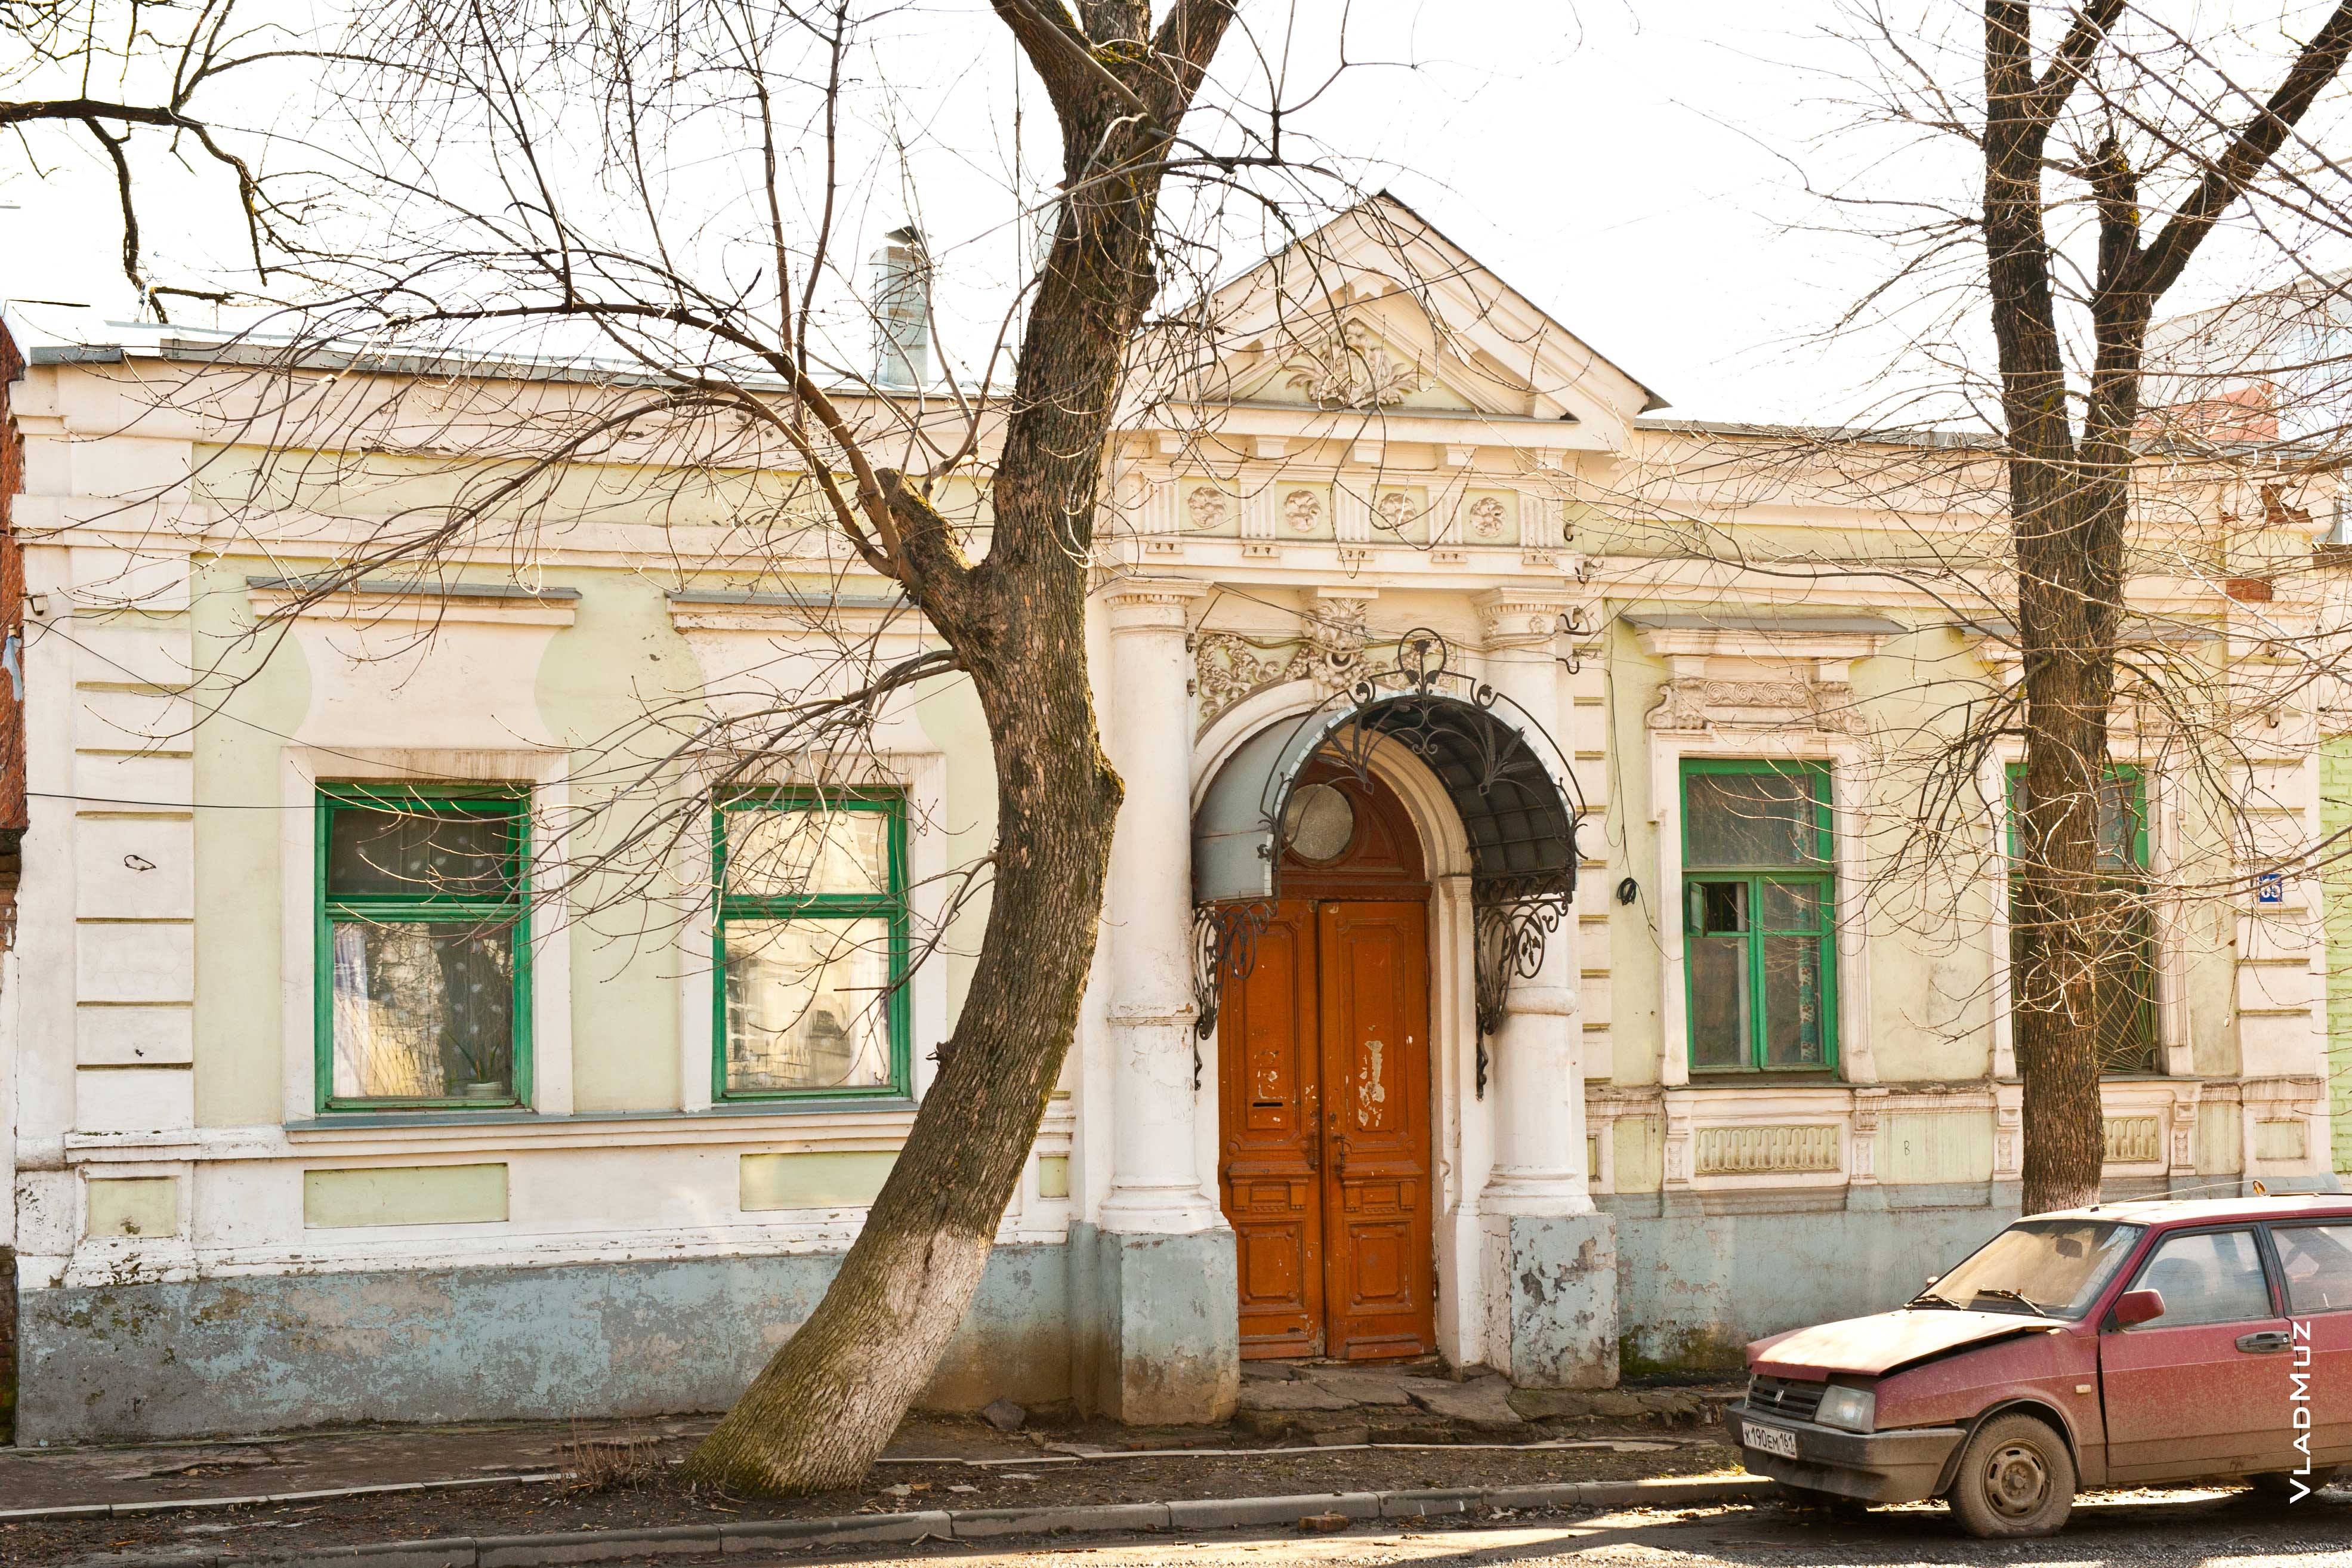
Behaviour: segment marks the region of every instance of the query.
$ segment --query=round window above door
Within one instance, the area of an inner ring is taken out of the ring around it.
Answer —
[[[1284,811],[1283,834],[1287,849],[1307,861],[1327,862],[1342,857],[1353,843],[1356,828],[1355,805],[1340,789],[1326,784],[1312,784],[1295,790]]]

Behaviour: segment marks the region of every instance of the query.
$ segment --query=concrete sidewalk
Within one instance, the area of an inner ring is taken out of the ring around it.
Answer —
[[[1000,1464],[1196,1448],[1252,1450],[1291,1443],[1328,1449],[1370,1445],[1527,1444],[1577,1437],[1638,1454],[1646,1439],[1714,1429],[1713,1408],[1731,1388],[1626,1390],[1573,1394],[1515,1390],[1495,1374],[1449,1379],[1433,1364],[1343,1365],[1317,1363],[1248,1363],[1235,1421],[1226,1427],[1127,1427],[1059,1413],[996,1409],[1003,1427],[967,1416],[911,1415],[884,1454],[890,1463],[953,1459]],[[665,1461],[677,1461],[715,1424],[712,1415],[596,1422],[463,1425],[298,1433],[235,1440],[46,1448],[0,1448],[0,1513],[72,1507],[127,1509],[208,1500],[304,1498],[362,1489],[443,1488],[566,1470],[581,1444],[653,1443]]]

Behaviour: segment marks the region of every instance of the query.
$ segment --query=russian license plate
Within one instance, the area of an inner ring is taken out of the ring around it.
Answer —
[[[1760,1452],[1793,1460],[1798,1458],[1797,1434],[1793,1430],[1750,1421],[1744,1426],[1743,1437],[1745,1445]]]

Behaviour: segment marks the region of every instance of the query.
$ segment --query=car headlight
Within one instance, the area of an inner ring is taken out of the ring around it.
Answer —
[[[1832,1385],[1825,1391],[1815,1415],[1817,1424],[1859,1433],[1871,1432],[1874,1418],[1874,1392],[1839,1385]]]

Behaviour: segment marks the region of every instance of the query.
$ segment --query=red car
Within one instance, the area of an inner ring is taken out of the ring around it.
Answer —
[[[2116,1204],[2033,1216],[2012,1225],[1901,1309],[1763,1339],[1747,1347],[1750,1388],[1725,1415],[1748,1468],[1816,1498],[1892,1503],[1943,1497],[1969,1532],[1986,1537],[2045,1535],[2063,1526],[2078,1488],[2238,1479],[2296,1499],[2352,1460],[2352,1197],[2326,1195]]]

